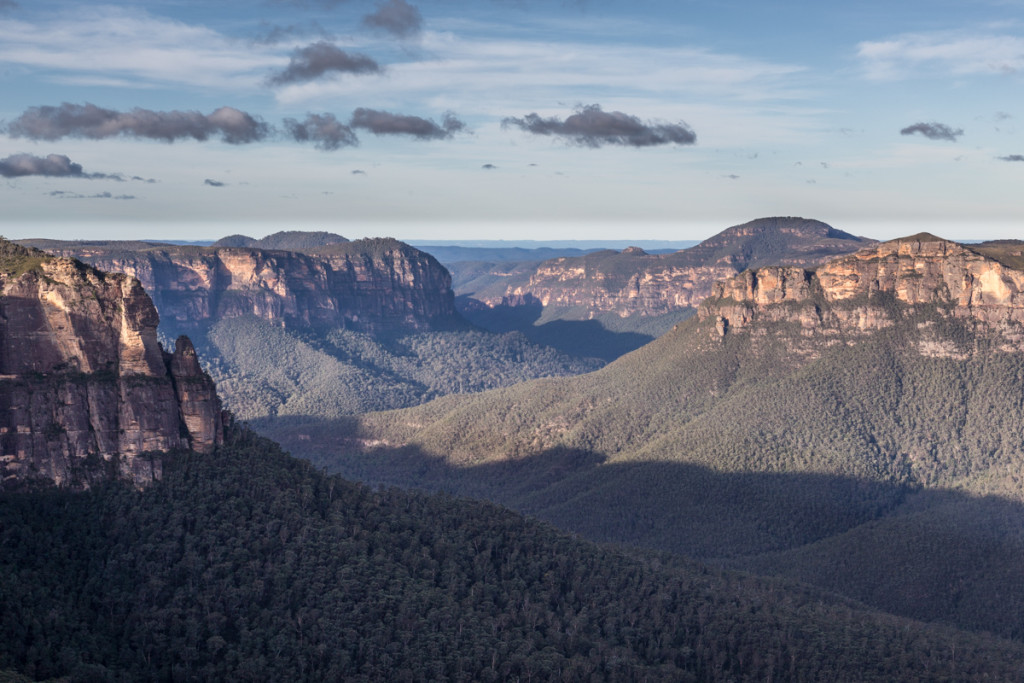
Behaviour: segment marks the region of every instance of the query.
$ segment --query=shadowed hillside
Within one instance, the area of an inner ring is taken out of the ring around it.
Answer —
[[[640,544],[813,581],[887,609],[1022,637],[1018,621],[1021,545],[1013,529],[1024,522],[1018,505],[1024,500],[1024,352],[1024,274],[963,246],[919,235],[868,249],[816,269],[773,267],[746,272],[718,286],[696,316],[654,342],[593,374],[569,379],[540,381],[469,397],[446,397],[414,410],[365,416],[334,431],[323,444],[306,426],[308,443],[281,436],[288,445],[337,471],[365,478],[443,488],[496,499],[597,539]],[[873,568],[902,566],[898,585]],[[985,526],[986,510],[999,509],[1007,522]],[[932,492],[957,489],[964,501],[952,503]],[[944,519],[952,525],[940,534],[930,519]],[[875,562],[880,553],[893,562]]]

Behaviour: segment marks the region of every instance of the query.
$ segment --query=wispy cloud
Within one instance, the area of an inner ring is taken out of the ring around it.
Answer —
[[[193,111],[173,111],[161,112],[137,108],[127,112],[106,109],[87,103],[83,105],[63,103],[59,106],[31,107],[5,127],[11,137],[23,137],[35,140],[55,140],[66,137],[100,139],[121,136],[159,140],[167,142],[189,138],[203,142],[214,135],[231,144],[249,143],[265,139],[271,133],[268,125],[252,115],[231,107],[222,107],[207,115]]]
[[[793,78],[805,70],[801,66],[773,63],[691,47],[667,47],[630,43],[543,42],[538,40],[478,39],[459,34],[425,31],[422,38],[422,53],[412,60],[388,63],[386,79],[348,79],[343,82],[321,80],[292,84],[277,91],[278,101],[289,103],[339,96],[373,101],[397,107],[414,97],[433,102],[442,101],[446,108],[501,115],[524,101],[551,103],[595,98],[584,93],[607,92],[614,100],[681,101],[692,102],[696,98],[723,98],[746,105],[761,101],[801,100],[809,94],[796,84]]]
[[[127,194],[115,195],[109,192],[104,192],[90,195],[86,195],[78,193],[57,190],[47,194],[51,196],[62,199],[102,199],[125,200],[135,200],[136,196]]]
[[[963,75],[984,74],[1012,74],[1024,70],[1024,38],[1013,35],[988,33],[946,32],[903,34],[887,40],[862,42],[858,45],[857,54],[868,78],[881,80],[898,79],[924,73]]]
[[[920,134],[932,140],[941,140],[956,141],[957,137],[962,136],[964,132],[963,129],[955,129],[945,124],[934,122],[928,123],[920,122],[899,130],[900,134],[905,136],[907,135]]]
[[[1012,154],[1010,155],[997,157],[1000,161],[1015,162],[1024,162],[1024,155],[1020,154]]]
[[[388,33],[400,38],[407,39],[417,36],[421,33],[423,25],[423,19],[419,9],[404,0],[386,0],[378,5],[377,11],[365,16],[362,22],[368,27]]]
[[[0,20],[0,63],[17,65],[33,69],[44,79],[64,83],[129,87],[183,85],[189,88],[206,87],[235,90],[257,87],[268,69],[280,64],[281,56],[276,51],[253,49],[252,45],[233,40],[209,28],[152,16],[144,12],[101,6],[88,6],[87,11],[73,10],[32,21]]]
[[[65,155],[52,154],[42,157],[26,154],[15,154],[0,160],[0,177],[9,178],[15,178],[31,176],[63,177],[89,179],[103,179],[123,181],[123,177],[117,174],[91,173],[86,173],[81,164],[73,162]]]
[[[441,124],[418,116],[395,114],[389,112],[358,107],[353,113],[350,124],[354,128],[364,129],[377,135],[407,135],[421,140],[450,138],[455,133],[464,130],[465,124],[452,113],[446,113]]]
[[[207,186],[216,187],[218,188],[226,186],[226,183],[212,179],[206,178],[203,184]]]
[[[533,112],[521,118],[510,117],[503,119],[503,126],[519,128],[532,134],[561,137],[573,143],[595,148],[605,145],[615,145],[635,147],[645,147],[669,144],[690,145],[696,143],[696,134],[683,122],[672,124],[644,122],[637,117],[616,111],[604,112],[597,103],[581,107],[563,121],[556,118],[544,118]]]
[[[315,36],[328,41],[334,40],[335,36],[314,20],[305,24],[275,25],[266,23],[262,25],[259,33],[252,38],[253,43],[259,45],[275,45],[308,36]]]
[[[326,75],[341,74],[370,74],[379,73],[383,70],[376,61],[365,55],[348,53],[327,41],[319,41],[308,46],[297,49],[293,52],[288,66],[268,79],[269,84],[277,86],[314,80]]]
[[[289,118],[284,120],[284,127],[288,135],[297,142],[313,142],[318,149],[329,151],[336,150],[344,146],[354,146],[358,144],[358,138],[350,127],[339,122],[334,115],[329,113],[321,114],[309,113],[303,121]]]

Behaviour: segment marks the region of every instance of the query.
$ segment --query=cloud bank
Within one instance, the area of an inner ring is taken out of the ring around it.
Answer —
[[[417,116],[394,114],[389,112],[358,107],[353,113],[350,123],[350,127],[364,129],[377,135],[408,135],[421,140],[450,138],[455,133],[465,129],[465,123],[460,120],[451,112],[445,114],[441,124]]]
[[[0,160],[0,177],[9,178],[14,178],[30,176],[66,177],[90,179],[107,179],[120,181],[124,180],[120,175],[115,175],[99,173],[85,173],[81,165],[73,162],[65,155],[51,154],[45,157],[40,157],[27,154],[15,154]]]
[[[411,5],[404,0],[388,0],[378,6],[377,11],[364,17],[363,24],[367,27],[385,32],[404,39],[415,37],[422,32],[423,20],[421,13],[415,6]]]
[[[935,122],[929,123],[920,122],[901,129],[900,135],[910,135],[918,133],[932,140],[941,140],[956,141],[956,138],[963,135],[963,129],[955,129],[945,124]]]
[[[596,148],[605,145],[614,145],[636,147],[645,147],[669,144],[690,145],[696,143],[696,133],[683,122],[676,124],[661,124],[641,121],[638,117],[615,111],[605,113],[597,103],[580,107],[563,121],[556,118],[544,118],[534,112],[521,118],[511,117],[503,118],[502,127],[516,127],[533,134],[562,137],[575,144]]]
[[[232,144],[245,144],[265,139],[270,133],[270,127],[255,116],[231,107],[222,107],[207,115],[194,111],[173,111],[161,112],[137,108],[129,112],[121,112],[87,103],[82,105],[64,102],[59,106],[31,107],[6,127],[6,132],[13,137],[52,141],[66,137],[101,139],[120,136],[159,140],[169,142],[190,138],[202,142],[217,134],[225,142]]]
[[[267,79],[269,84],[275,86],[310,81],[332,73],[372,74],[382,72],[380,65],[370,57],[359,54],[350,54],[325,41],[319,41],[306,47],[295,50],[292,54],[289,65],[283,70]]]
[[[284,127],[287,134],[297,142],[314,142],[316,147],[321,150],[330,151],[336,150],[343,146],[357,146],[359,142],[357,137],[350,127],[339,122],[333,114],[327,113],[321,115],[310,113],[303,122],[289,118],[284,120]]]

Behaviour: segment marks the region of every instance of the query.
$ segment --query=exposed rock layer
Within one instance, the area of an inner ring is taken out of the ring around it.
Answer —
[[[924,234],[880,244],[834,260],[813,271],[795,267],[772,266],[746,272],[717,284],[698,312],[701,319],[715,318],[718,335],[747,330],[763,335],[763,323],[784,322],[799,324],[805,337],[831,336],[835,338],[854,336],[889,327],[910,316],[921,317],[916,323],[922,334],[919,346],[928,355],[962,356],[970,350],[958,347],[945,335],[932,341],[927,330],[943,323],[959,323],[980,331],[995,332],[1000,347],[1019,350],[1024,339],[1024,273],[972,248]]]
[[[152,297],[167,328],[180,332],[198,323],[251,314],[290,327],[328,326],[370,331],[394,329],[423,330],[449,326],[461,320],[455,310],[450,275],[433,257],[393,239],[373,239],[323,246],[301,252],[272,251],[254,248],[211,248],[110,242],[94,245],[73,242],[37,241],[32,243],[54,254],[74,257],[107,271],[122,272],[138,278]]]
[[[696,306],[709,295],[713,282],[734,276],[745,269],[775,263],[811,267],[835,256],[850,253],[874,242],[833,229],[823,222],[797,218],[764,218],[730,228],[694,247],[670,254],[648,254],[639,248],[630,248],[621,252],[605,251],[578,257],[562,257],[543,262],[527,276],[512,275],[501,289],[493,289],[473,295],[489,306],[516,306],[538,301],[545,307],[577,308],[585,318],[612,312],[623,317],[635,315],[654,316]]]
[[[67,258],[54,258],[1,241],[3,253],[0,288],[0,490],[37,479],[62,485],[87,486],[92,482],[115,474],[141,484],[160,477],[160,460],[151,454],[179,449],[210,452],[223,440],[221,408],[212,380],[200,369],[189,339],[179,338],[173,354],[164,353],[157,340],[158,313],[137,279],[121,274],[108,274]]]

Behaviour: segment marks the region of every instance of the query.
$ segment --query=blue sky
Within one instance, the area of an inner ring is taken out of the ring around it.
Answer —
[[[882,239],[925,230],[956,239],[1024,237],[1024,1],[850,3],[653,0],[255,0],[251,2],[0,0],[0,232],[10,237],[212,239],[235,231],[257,236],[284,229],[324,229],[352,237],[388,235],[406,239],[701,239],[734,224],[767,215],[796,215],[821,219],[840,229]]]

